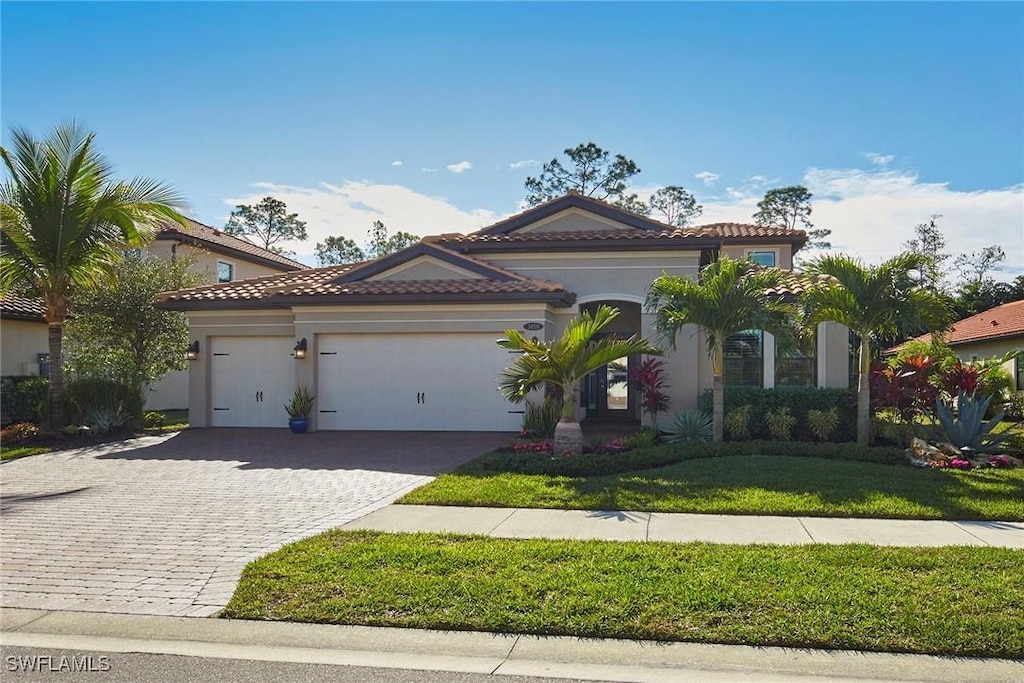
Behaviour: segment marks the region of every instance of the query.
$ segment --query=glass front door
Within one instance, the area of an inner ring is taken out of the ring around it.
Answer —
[[[587,410],[587,418],[618,417],[629,417],[630,391],[628,380],[629,357],[622,357],[588,374],[582,383],[582,404]]]

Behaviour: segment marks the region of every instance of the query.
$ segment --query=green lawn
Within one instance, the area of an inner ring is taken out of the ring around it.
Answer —
[[[926,469],[848,460],[770,456],[737,456],[695,459],[656,468],[599,476],[563,476],[492,471],[473,461],[404,496],[399,503],[420,504],[711,513],[871,517],[888,518],[1024,520],[1024,470],[985,469],[966,472]]]
[[[287,546],[249,564],[224,615],[233,618],[484,631],[926,653],[966,656],[1024,657],[1024,552],[991,548],[886,548],[866,546],[768,546],[493,539],[474,536],[331,531]]]
[[[38,454],[48,452],[53,449],[46,447],[20,446],[4,448],[0,451],[0,461],[7,461]]]

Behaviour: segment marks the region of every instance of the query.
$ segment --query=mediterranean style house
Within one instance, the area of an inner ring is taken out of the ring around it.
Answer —
[[[181,257],[190,259],[196,271],[202,273],[206,283],[224,282],[307,268],[304,264],[192,220],[188,220],[184,226],[175,224],[163,228],[142,252],[169,260]],[[38,300],[9,296],[0,300],[0,349],[1,375],[47,375],[49,360],[47,327],[42,303]],[[147,400],[147,408],[151,410],[187,408],[188,402],[188,371],[171,372],[152,387]]]
[[[651,281],[665,273],[693,278],[718,252],[790,270],[794,253],[808,240],[804,231],[728,223],[676,228],[587,197],[568,194],[470,234],[445,234],[426,238],[405,250],[374,261],[289,272],[163,294],[158,306],[188,312],[195,359],[190,362],[189,405],[191,426],[283,427],[288,420],[283,407],[299,384],[317,396],[311,428],[326,430],[435,430],[518,431],[524,408],[507,402],[497,390],[498,375],[512,360],[495,342],[506,329],[516,328],[545,339],[557,338],[573,316],[606,303],[622,311],[607,334],[656,338],[652,316],[643,306]],[[732,385],[846,387],[848,383],[848,332],[843,326],[820,325],[815,352],[797,356],[777,354],[771,337],[754,329],[730,341],[726,381]],[[711,386],[711,375],[702,337],[695,328],[682,331],[665,355],[672,413],[694,407],[702,390]],[[639,360],[629,357],[587,376],[581,390],[580,418],[640,420],[637,396],[624,380],[626,370]]]

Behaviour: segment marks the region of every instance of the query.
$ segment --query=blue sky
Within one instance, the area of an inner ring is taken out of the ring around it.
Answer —
[[[520,209],[523,179],[564,148],[590,140],[635,159],[644,172],[635,180],[642,194],[664,184],[683,184],[705,204],[705,220],[746,220],[766,188],[803,182],[815,192],[815,223],[833,228],[835,245],[875,260],[898,248],[916,224],[936,212],[955,252],[999,242],[1009,255],[1004,278],[1024,269],[1024,3],[564,3],[137,3],[2,3],[2,117],[4,142],[14,123],[39,133],[72,116],[97,133],[99,144],[125,175],[144,174],[171,182],[187,196],[196,219],[219,227],[235,203],[275,193],[310,223],[310,243],[291,245],[300,258],[311,262],[312,242],[331,233],[363,239],[372,219],[418,234],[472,229]]]

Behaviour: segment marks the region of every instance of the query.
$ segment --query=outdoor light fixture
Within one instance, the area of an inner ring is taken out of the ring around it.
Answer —
[[[190,361],[198,359],[200,348],[200,343],[198,340],[194,340],[192,343],[187,346],[186,351],[186,358]]]
[[[301,360],[306,358],[307,348],[307,338],[299,339],[293,348],[292,355],[296,360]]]

